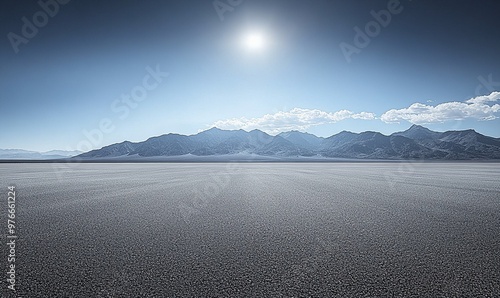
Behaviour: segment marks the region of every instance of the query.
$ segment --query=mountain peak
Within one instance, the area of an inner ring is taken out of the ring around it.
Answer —
[[[212,128],[206,130],[200,131],[195,135],[210,135],[222,132],[223,130],[216,127],[212,127]]]
[[[391,135],[396,136],[403,136],[412,139],[428,139],[426,138],[433,139],[438,138],[441,133],[437,132],[435,132],[425,127],[415,124],[413,124],[410,128],[402,132],[397,132]]]
[[[340,132],[339,131],[338,135],[342,134],[344,135],[348,134],[346,135],[353,135],[357,133],[355,133],[350,131],[344,130]]]
[[[430,131],[429,129],[420,125],[414,124],[406,131],[412,131],[419,130]]]
[[[257,135],[255,134],[262,135],[267,135],[265,136],[269,135],[265,132],[258,129],[254,129],[248,132],[252,135]]]
[[[291,131],[282,132],[278,134],[278,136],[282,136],[299,135],[307,135],[311,136],[314,135],[306,132],[302,132],[297,130],[289,130]]]
[[[205,131],[220,131],[223,129],[218,128],[214,126],[214,127],[211,128]]]

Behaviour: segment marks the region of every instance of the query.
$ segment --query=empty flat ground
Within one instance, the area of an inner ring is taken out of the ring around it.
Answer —
[[[77,165],[25,164],[0,164],[1,196],[5,202],[0,218],[6,230],[7,185],[14,184],[17,190],[17,217],[16,278],[17,295],[21,297],[470,297],[474,296],[493,297],[500,293],[500,163],[380,163],[252,164],[81,164]],[[7,271],[7,249],[4,244],[4,267]],[[4,280],[3,295],[9,294]]]

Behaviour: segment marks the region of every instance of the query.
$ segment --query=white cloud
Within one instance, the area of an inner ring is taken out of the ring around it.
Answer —
[[[474,119],[483,120],[492,120],[498,118],[497,113],[500,112],[500,104],[489,105],[488,103],[500,101],[500,92],[494,92],[489,95],[476,97],[463,102],[446,102],[435,106],[419,103],[415,103],[407,108],[399,109],[392,109],[386,112],[381,116],[381,120],[387,123],[392,123],[404,120],[415,124],[436,123],[454,120]]]
[[[467,100],[466,103],[477,104],[485,104],[489,102],[493,102],[500,101],[500,92],[492,92],[490,95],[480,96]]]
[[[211,125],[222,129],[241,129],[248,130],[259,129],[272,134],[276,134],[281,132],[293,130],[305,130],[313,126],[331,123],[335,123],[347,119],[371,120],[376,119],[376,115],[368,112],[354,113],[348,110],[342,110],[332,113],[314,109],[309,109],[295,108],[287,112],[283,111],[277,112],[273,114],[267,114],[258,118],[235,118],[218,121]]]

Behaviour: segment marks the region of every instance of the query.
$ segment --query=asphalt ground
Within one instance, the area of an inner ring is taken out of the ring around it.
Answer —
[[[42,164],[0,164],[1,198],[5,203],[0,216],[2,228],[7,234],[7,186],[16,186],[15,294],[9,288],[5,277],[2,289],[3,297],[500,297],[500,165],[496,163],[393,163],[210,163],[76,164],[72,165]],[[4,277],[9,269],[9,246],[4,244]]]

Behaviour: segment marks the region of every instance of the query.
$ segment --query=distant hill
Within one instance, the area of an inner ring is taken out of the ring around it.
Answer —
[[[190,136],[175,134],[168,134],[151,138],[140,143],[125,142],[104,147],[100,149],[81,154],[75,157],[81,159],[131,158],[135,160],[154,157],[172,157],[191,156],[195,157],[246,156],[257,156],[279,158],[284,159],[301,157],[363,159],[394,159],[463,160],[500,159],[500,139],[482,135],[473,130],[439,132],[435,132],[421,126],[414,125],[407,130],[386,136],[378,132],[370,132],[354,133],[345,131],[324,139],[311,134],[296,131],[284,132],[276,136],[272,136],[259,130],[253,130],[249,132],[242,130],[224,130],[213,128]]]
[[[54,150],[46,152],[40,152],[32,151],[17,149],[0,149],[0,159],[19,160],[34,160],[34,159],[38,160],[61,159],[66,158],[78,155],[82,153],[81,151],[74,151]]]

